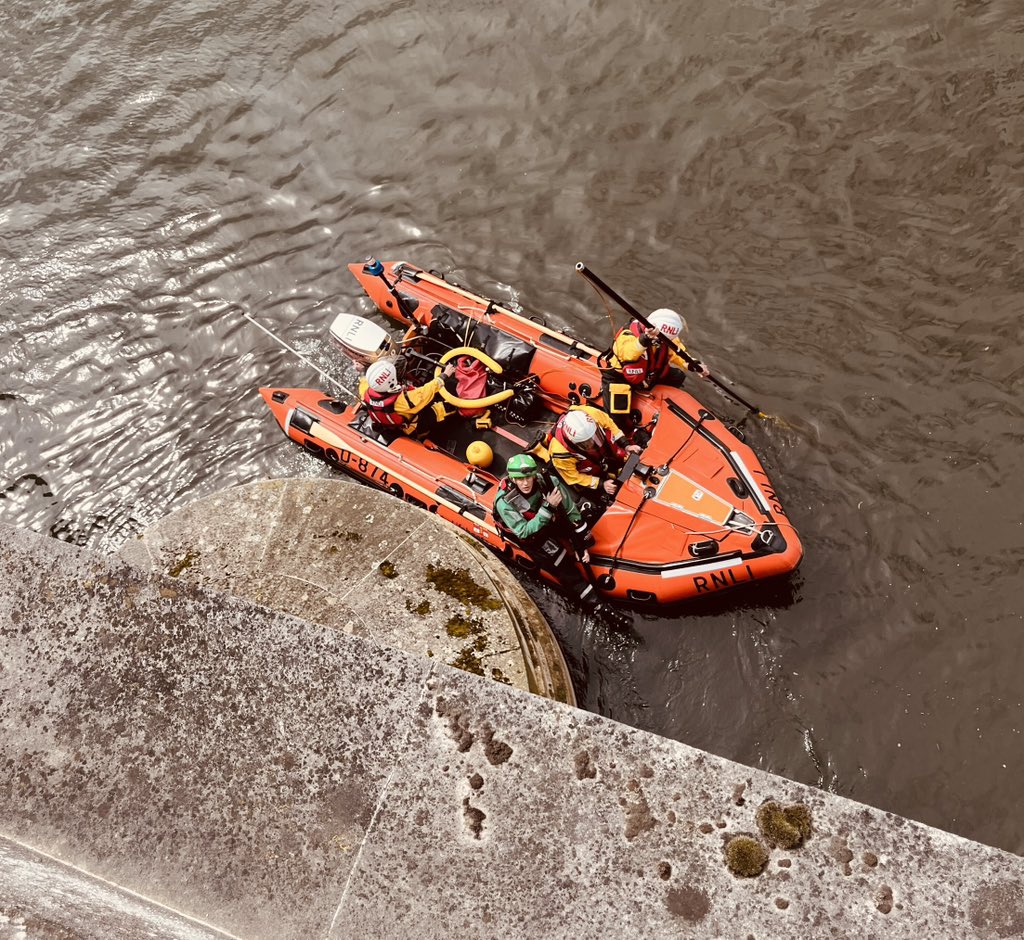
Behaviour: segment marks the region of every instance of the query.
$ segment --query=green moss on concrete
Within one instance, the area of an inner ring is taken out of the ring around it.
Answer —
[[[361,533],[356,531],[347,531],[343,532],[338,529],[334,529],[329,533],[324,533],[314,536],[316,538],[322,538],[341,539],[347,542],[356,542],[361,541],[363,537]]]
[[[755,877],[761,874],[767,864],[769,856],[768,850],[760,840],[746,835],[738,835],[729,840],[725,848],[725,857],[728,868],[736,875],[740,877]]]
[[[482,662],[478,656],[468,647],[460,651],[459,655],[449,664],[455,667],[479,676],[484,676],[485,674]]]
[[[387,578],[392,579],[398,577],[398,570],[392,562],[388,560],[383,560],[378,566],[378,570],[381,575]]]
[[[809,808],[804,804],[798,803],[785,807],[784,814],[788,822],[799,830],[802,837],[802,841],[806,841],[811,837],[813,830],[811,812]]]
[[[453,569],[428,563],[426,578],[437,590],[465,603],[486,610],[499,610],[502,606],[502,602],[493,596],[488,589],[476,583],[466,569]]]
[[[427,600],[423,600],[414,606],[411,600],[407,598],[405,601],[406,610],[421,616],[423,616],[430,612],[431,608],[430,602]]]
[[[756,816],[756,821],[759,829],[770,845],[790,849],[798,847],[810,836],[812,831],[810,810],[804,804],[795,804],[785,807],[774,801],[767,801],[759,807]]]
[[[451,665],[480,676],[486,675],[483,664],[478,654],[484,652],[488,645],[488,639],[482,622],[478,619],[455,614],[448,621],[445,628],[448,635],[457,639],[471,639],[470,643],[461,650]],[[499,678],[493,674],[496,672],[500,674],[500,670],[492,670],[492,678]],[[497,681],[504,681],[511,685],[503,676]]]
[[[491,678],[497,681],[508,685],[512,685],[511,681],[503,672],[499,667],[492,667],[491,672]]]
[[[167,572],[169,576],[177,578],[185,570],[193,565],[200,557],[199,553],[191,550],[187,550],[185,555],[169,568]]]
[[[480,637],[483,633],[483,625],[478,619],[472,618],[467,618],[455,613],[448,621],[445,629],[449,636],[459,639],[463,639],[473,636]],[[486,646],[486,637],[483,638]]]

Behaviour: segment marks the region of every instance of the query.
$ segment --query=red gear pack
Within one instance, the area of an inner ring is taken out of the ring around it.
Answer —
[[[458,359],[456,366],[456,388],[458,397],[468,400],[473,400],[485,397],[488,377],[487,367],[478,359],[468,356],[463,356]],[[480,415],[486,412],[486,407],[478,408],[459,408],[459,415],[466,417],[472,417]]]

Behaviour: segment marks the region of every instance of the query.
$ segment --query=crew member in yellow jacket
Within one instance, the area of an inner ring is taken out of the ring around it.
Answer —
[[[435,400],[446,379],[455,373],[455,363],[448,363],[437,377],[418,387],[400,382],[395,363],[389,359],[382,359],[370,365],[364,378],[360,380],[360,396],[375,426],[383,430],[399,431],[404,434],[424,437],[449,415],[442,402]]]
[[[596,407],[581,405],[570,408],[555,424],[548,445],[549,462],[565,483],[577,494],[584,495],[588,493],[603,496],[613,496],[618,490],[617,476],[629,453],[638,453],[643,449],[638,445],[629,443],[617,424],[604,412]]]
[[[673,310],[662,308],[651,313],[648,319],[649,327],[635,320],[619,331],[613,342],[612,353],[602,377],[603,401],[606,409],[632,428],[632,392],[651,390],[655,385],[682,386],[687,369],[705,378],[711,373],[704,364],[695,359],[688,361],[680,353],[685,351],[681,339],[686,330],[685,320]]]

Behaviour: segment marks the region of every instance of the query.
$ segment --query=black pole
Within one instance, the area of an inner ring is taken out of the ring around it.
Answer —
[[[363,267],[364,272],[372,276],[376,276],[380,278],[396,302],[404,318],[414,324],[420,325],[412,313],[407,307],[404,301],[398,293],[396,289],[386,276],[384,272],[383,264],[378,260],[374,258],[368,258]]]
[[[583,262],[577,262],[574,269],[587,279],[595,286],[604,292],[634,318],[648,328],[653,328],[648,319],[599,277],[587,268]],[[731,388],[709,372],[707,378],[724,392],[750,411],[764,417],[764,413],[756,406],[747,401]],[[676,351],[689,366],[697,365],[699,361],[691,356],[673,340],[669,338]]]

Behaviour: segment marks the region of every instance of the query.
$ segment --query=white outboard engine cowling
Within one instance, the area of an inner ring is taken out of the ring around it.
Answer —
[[[394,343],[391,336],[383,328],[362,317],[341,313],[336,316],[329,329],[331,341],[355,362],[365,367],[383,357],[394,355]]]

